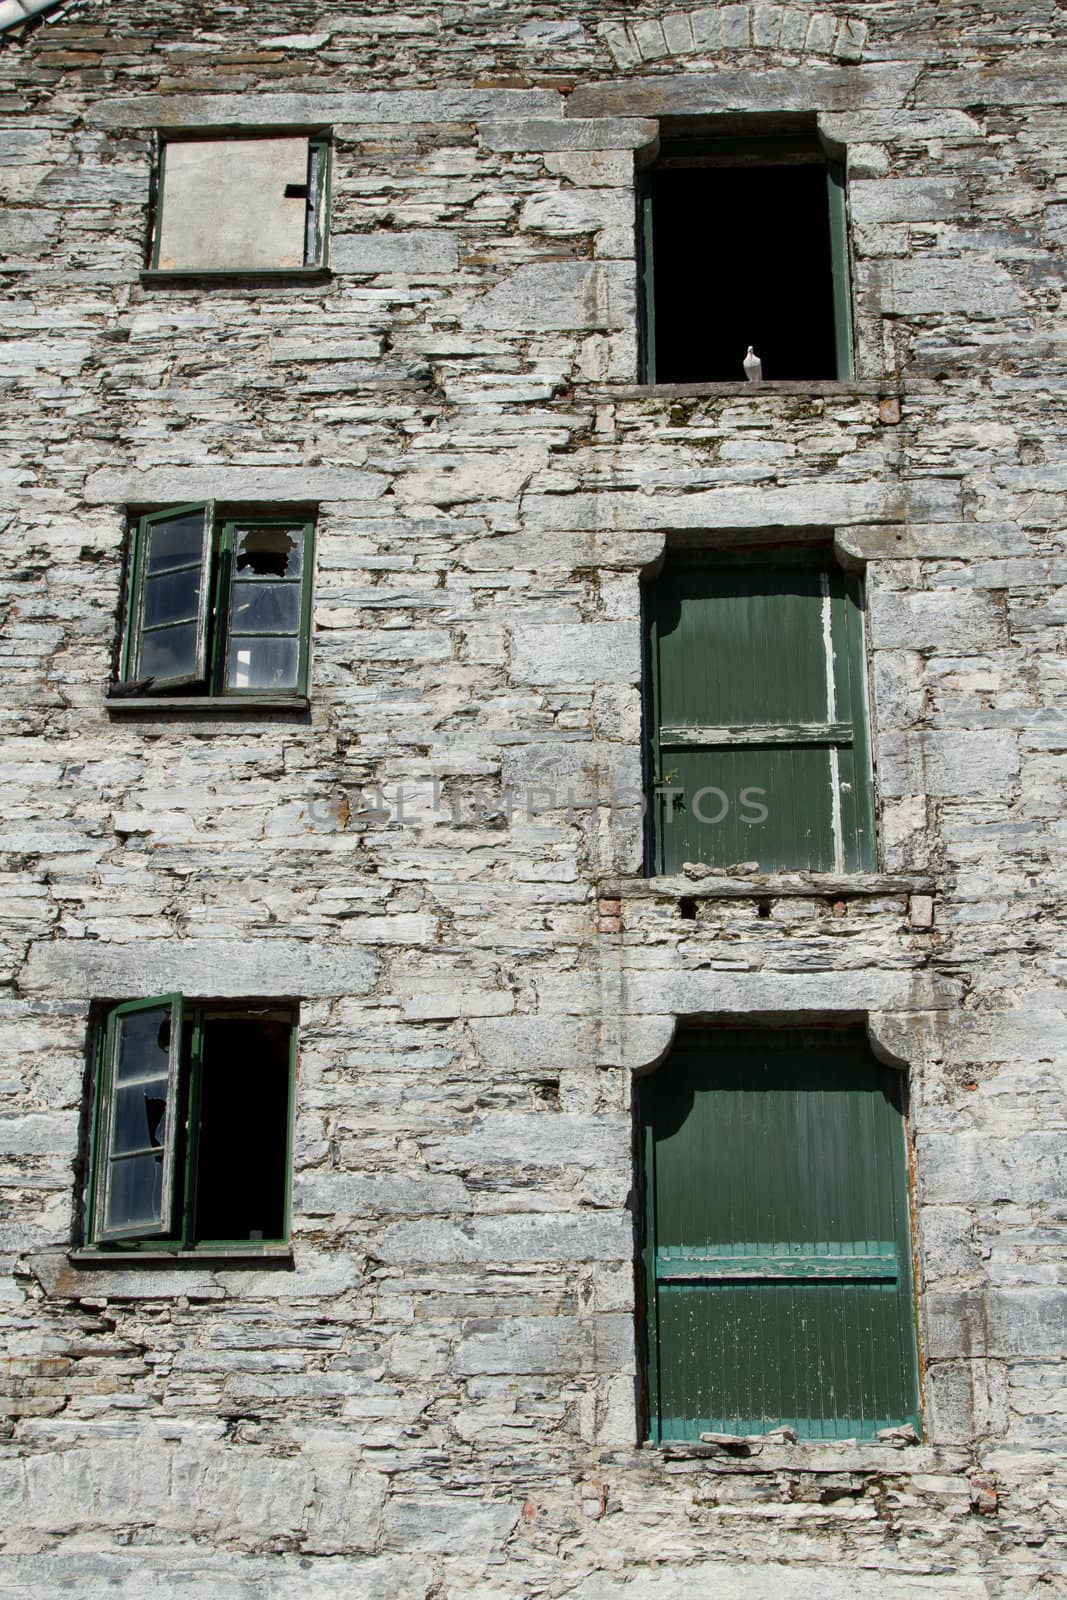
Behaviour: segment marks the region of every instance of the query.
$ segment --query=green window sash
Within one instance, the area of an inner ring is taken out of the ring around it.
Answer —
[[[122,673],[127,681],[152,677],[154,689],[169,689],[205,682],[208,669],[211,555],[214,523],[214,503],[208,502],[168,508],[141,516],[134,533],[129,618]]]
[[[94,1242],[164,1237],[171,1231],[174,1198],[174,1174],[179,1114],[177,1102],[182,1045],[183,997],[176,993],[118,1005],[109,1014],[98,1075],[93,1158],[94,1191],[90,1209]]]
[[[300,694],[307,690],[312,571],[312,525],[263,519],[227,522],[221,542],[220,568],[226,620],[225,639],[216,667],[216,692],[228,695]]]

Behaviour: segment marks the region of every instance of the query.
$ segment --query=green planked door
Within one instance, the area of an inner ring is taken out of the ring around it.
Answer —
[[[653,873],[675,873],[688,861],[720,866],[756,860],[761,870],[857,871],[874,867],[873,797],[867,730],[862,586],[823,552],[779,553],[768,559],[701,552],[675,555],[646,593],[649,753],[653,791],[650,809],[650,863]]]
[[[790,1423],[802,1438],[872,1437],[879,1428],[919,1421],[907,1168],[900,1075],[876,1062],[860,1032],[683,1033],[665,1066],[639,1084],[638,1105],[642,1136],[650,1435],[655,1441],[697,1439],[701,1432],[756,1433]]]

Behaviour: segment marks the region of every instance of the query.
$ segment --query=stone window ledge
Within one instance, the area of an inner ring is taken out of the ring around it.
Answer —
[[[139,696],[133,695],[104,699],[109,716],[128,717],[150,716],[154,718],[163,713],[214,715],[259,715],[265,712],[284,713],[302,716],[308,712],[310,703],[307,696],[269,696],[247,695],[213,696]]]
[[[971,1453],[965,1446],[920,1444],[897,1447],[887,1442],[850,1440],[832,1441],[800,1441],[794,1444],[747,1442],[748,1453],[709,1444],[687,1443],[646,1443],[640,1447],[638,1458],[642,1464],[654,1463],[672,1471],[708,1471],[726,1473],[776,1473],[789,1470],[817,1475],[847,1472],[908,1476],[924,1474],[950,1476],[967,1474],[975,1466]]]
[[[208,269],[179,269],[169,270],[146,268],[139,272],[139,280],[143,285],[156,287],[171,285],[185,287],[204,282],[223,285],[254,287],[293,283],[325,283],[333,280],[333,272],[329,267],[315,266],[303,268],[255,269],[244,271],[237,269],[214,270]]]
[[[93,1247],[68,1249],[47,1247],[24,1256],[24,1271],[37,1281],[47,1298],[83,1301],[87,1299],[138,1301],[182,1296],[194,1300],[221,1300],[231,1294],[233,1274],[271,1272],[292,1272],[297,1268],[291,1244],[219,1251],[165,1251],[153,1249],[115,1255]]]
[[[937,884],[929,875],[893,874],[832,874],[809,872],[783,873],[732,877],[707,870],[696,873],[653,877],[623,877],[601,880],[596,887],[599,899],[630,901],[644,899],[674,900],[753,899],[770,899],[778,897],[811,897],[832,899],[898,897],[936,894]]]
[[[258,1265],[268,1262],[293,1263],[293,1251],[290,1245],[266,1245],[243,1248],[184,1250],[147,1249],[132,1251],[107,1251],[88,1247],[70,1251],[66,1259],[77,1268],[108,1269],[179,1264],[207,1266],[237,1266],[250,1261]]]
[[[851,398],[901,398],[908,393],[921,393],[924,387],[921,383],[884,380],[812,380],[808,381],[774,380],[669,384],[599,384],[580,385],[582,392],[602,400],[669,400],[742,397],[753,398],[762,395],[824,397],[837,400]],[[926,386],[932,391],[936,386],[931,384]]]

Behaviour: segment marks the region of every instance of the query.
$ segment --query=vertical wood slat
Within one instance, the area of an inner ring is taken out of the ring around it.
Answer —
[[[851,303],[851,274],[849,268],[849,254],[845,168],[841,163],[829,161],[826,168],[831,250],[836,365],[838,381],[849,381],[853,375],[853,337]]]

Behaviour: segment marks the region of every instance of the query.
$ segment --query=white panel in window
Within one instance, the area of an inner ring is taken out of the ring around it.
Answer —
[[[308,175],[308,140],[304,137],[175,141],[165,145],[157,265],[161,270],[252,270],[298,268],[304,266]]]

